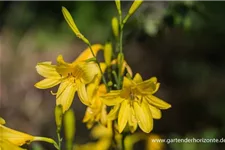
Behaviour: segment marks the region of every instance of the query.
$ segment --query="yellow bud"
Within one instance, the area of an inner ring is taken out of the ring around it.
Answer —
[[[121,9],[120,0],[115,0],[116,5],[119,15],[121,15]]]
[[[107,84],[109,85],[107,86],[112,86],[113,84],[112,80],[111,82],[110,80]]]
[[[129,14],[131,15],[138,9],[136,8],[140,8],[138,7],[142,4],[143,0],[135,0],[129,10]]]
[[[72,109],[68,110],[65,114],[64,118],[64,122],[65,136],[67,149],[71,149],[75,133],[75,117],[74,113]]]
[[[60,132],[62,123],[63,114],[63,110],[62,105],[57,105],[55,108],[55,119],[57,128],[57,132]]]
[[[123,75],[123,74],[125,70],[125,68],[126,68],[128,75],[127,73],[128,77],[131,77],[132,79],[133,73],[131,67],[128,65],[126,61],[123,62],[123,63],[121,75]]]
[[[138,9],[141,4],[142,4],[143,0],[135,0],[129,10],[128,14],[126,16],[123,21],[123,24],[127,23],[126,22],[133,13]]]
[[[111,43],[107,43],[105,44],[104,53],[104,58],[107,65],[108,67],[110,65],[112,56],[112,44]]]
[[[119,33],[119,26],[118,19],[115,17],[113,17],[112,20],[112,29],[115,37],[118,37]]]
[[[124,57],[123,53],[119,53],[117,57],[118,63],[120,65],[122,65],[124,61]]]
[[[76,36],[82,40],[87,44],[89,44],[89,41],[81,34],[74,21],[71,15],[68,10],[64,7],[62,7],[62,12],[65,19],[70,27],[76,35]]]

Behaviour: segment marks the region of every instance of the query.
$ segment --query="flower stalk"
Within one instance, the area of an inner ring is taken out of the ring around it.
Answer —
[[[119,16],[119,28],[120,26],[119,31],[119,52],[118,56],[121,55],[119,56],[123,56],[123,28],[124,24],[123,26],[122,12],[119,8],[118,10]],[[123,64],[121,57],[119,57],[120,59],[118,61],[118,76],[117,89],[119,90],[121,88],[122,80],[121,71],[122,73],[122,62]],[[116,4],[118,5],[117,2]]]

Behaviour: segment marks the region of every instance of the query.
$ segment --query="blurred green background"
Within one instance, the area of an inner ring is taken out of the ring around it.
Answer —
[[[220,138],[225,137],[225,52],[225,2],[193,2],[189,1],[183,2],[144,2],[126,25],[124,33],[124,46],[125,58],[135,73],[140,72],[145,80],[155,75],[162,85],[156,95],[172,104],[172,108],[164,111],[162,119],[154,121],[154,132],[168,138],[184,138],[189,137],[202,138]],[[77,39],[64,20],[61,10],[61,6],[65,6],[72,14],[80,31],[93,43],[103,43],[113,39],[111,28],[111,18],[117,14],[114,1],[104,2],[85,1],[63,2],[11,2],[0,2],[0,67],[1,71],[0,94],[0,114],[7,122],[7,126],[22,131],[32,134],[56,138],[54,116],[55,98],[50,94],[50,90],[37,90],[33,85],[42,78],[36,72],[35,67],[38,62],[47,61],[56,62],[57,54],[62,54],[66,61],[73,61],[86,47],[85,43]],[[75,142],[81,144],[90,141],[89,133],[82,121],[85,109],[76,96],[72,106],[75,110],[77,130]],[[225,148],[223,144],[196,144],[174,143],[165,146],[169,150],[221,150]],[[54,149],[50,144],[36,143],[29,146],[49,150]],[[123,14],[127,12],[132,3],[128,2],[122,2]],[[145,149],[142,141],[135,145],[135,149]],[[53,91],[58,90],[54,87]]]

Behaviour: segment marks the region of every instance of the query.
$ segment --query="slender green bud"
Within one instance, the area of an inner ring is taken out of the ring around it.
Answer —
[[[112,53],[112,44],[111,43],[107,43],[105,44],[104,53],[104,58],[107,65],[108,67],[111,63]]]
[[[118,63],[120,66],[121,68],[121,66],[124,61],[124,57],[123,53],[119,53],[117,57]]]
[[[131,15],[138,9],[141,4],[142,4],[143,0],[135,0],[130,8],[128,13]]]
[[[115,0],[116,6],[119,14],[120,16],[122,12],[121,11],[121,5],[120,0]]]
[[[75,123],[75,117],[74,113],[72,109],[70,109],[65,113],[64,120],[64,124],[65,134],[66,144],[67,150],[71,150],[72,149],[73,141],[75,134],[75,128],[76,130]]]
[[[144,0],[135,0],[129,10],[127,15],[126,16],[123,21],[123,24],[125,24],[129,18],[131,16],[132,16],[135,11],[139,8],[143,1]]]
[[[112,27],[113,33],[116,38],[118,38],[119,34],[119,22],[117,18],[118,17],[113,17],[112,20]]]
[[[55,119],[57,128],[57,132],[60,132],[62,124],[63,112],[63,110],[62,105],[57,105],[55,108]]]
[[[76,25],[76,24],[73,19],[71,15],[68,10],[64,7],[62,7],[62,12],[65,19],[68,24],[77,37],[81,39],[84,43],[88,44],[91,42],[87,41],[89,40],[85,38],[80,32]]]

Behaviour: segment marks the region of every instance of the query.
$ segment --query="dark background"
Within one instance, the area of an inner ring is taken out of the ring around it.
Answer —
[[[154,128],[153,132],[168,138],[184,138],[189,137],[202,138],[225,138],[225,109],[225,48],[225,2],[189,2],[144,2],[135,14],[130,19],[125,27],[124,36],[124,48],[125,58],[132,68],[134,73],[140,73],[145,80],[155,75],[161,84],[160,90],[155,94],[172,105],[171,109],[163,111],[163,115],[162,119],[154,121]],[[86,46],[83,42],[77,39],[66,23],[61,12],[61,6],[65,6],[71,13],[80,31],[93,43],[99,43],[103,44],[107,41],[112,39],[111,22],[111,18],[117,14],[114,2],[85,2],[61,2],[57,2],[0,2],[0,47],[1,51],[0,58],[1,71],[0,94],[0,114],[7,122],[7,126],[22,131],[35,135],[39,135],[56,138],[54,116],[55,98],[50,94],[50,90],[42,90],[36,89],[33,85],[42,78],[36,73],[35,66],[38,62],[47,61],[56,62],[56,58],[58,54],[62,54],[67,62],[75,59]],[[72,106],[75,110],[77,122],[75,142],[81,144],[90,141],[89,133],[82,121],[85,109],[76,96]],[[224,149],[224,145],[211,143],[205,144],[196,144],[175,143],[166,145],[166,149],[179,150],[197,149],[206,150],[220,150]],[[31,146],[49,150],[54,148],[51,145],[42,143]],[[132,2],[122,2],[123,14],[127,12]],[[141,142],[136,145],[137,149],[144,148]],[[55,87],[53,91],[58,90]]]

